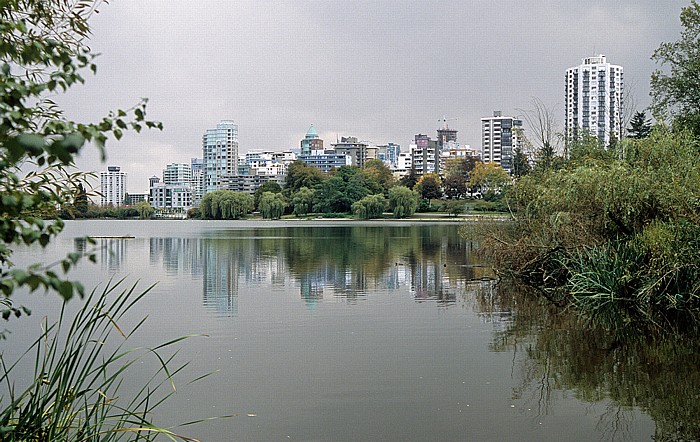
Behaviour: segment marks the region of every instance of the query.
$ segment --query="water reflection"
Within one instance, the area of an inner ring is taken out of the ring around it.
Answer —
[[[140,252],[148,254],[147,266],[173,276],[172,281],[187,275],[202,288],[201,301],[205,308],[219,316],[239,316],[239,293],[251,289],[290,291],[311,311],[328,300],[362,304],[378,293],[399,293],[412,298],[417,303],[433,303],[453,313],[458,308],[474,309],[482,322],[492,325],[493,335],[489,348],[493,353],[507,353],[511,362],[512,403],[520,415],[538,420],[553,415],[572,398],[597,406],[597,432],[605,440],[630,439],[639,423],[641,410],[655,420],[654,440],[700,440],[700,355],[696,335],[675,335],[632,330],[613,332],[583,324],[579,318],[546,302],[523,287],[494,281],[489,270],[481,266],[473,251],[474,245],[459,238],[455,226],[418,226],[376,227],[360,225],[336,227],[289,227],[223,231],[191,238],[154,237],[147,240],[103,239],[98,241],[102,266],[111,272],[128,267],[128,261]],[[76,239],[74,246],[78,252],[90,247]]]
[[[630,439],[629,433],[635,424],[636,408],[642,409],[655,421],[656,427],[652,440],[700,440],[700,356],[697,333],[675,333],[632,329],[609,331],[583,322],[579,317],[556,308],[545,302],[522,286],[506,284],[496,285],[491,284],[482,287],[476,299],[476,308],[485,317],[499,324],[491,347],[492,351],[513,353],[513,371],[521,381],[513,391],[513,399],[519,400],[523,407],[534,409],[538,416],[553,415],[555,391],[571,391],[581,400],[591,403],[607,401],[607,408],[598,418],[597,429],[606,439],[617,440]]]
[[[469,281],[491,276],[490,271],[473,262],[472,244],[462,240],[453,226],[433,226],[379,227],[373,226],[313,227],[288,227],[218,232],[215,237],[193,238],[175,238],[161,237],[149,239],[149,266],[162,266],[167,275],[189,275],[202,281],[203,304],[223,316],[236,316],[238,312],[238,292],[242,283],[261,286],[286,287],[291,283],[298,286],[300,298],[311,309],[325,297],[340,298],[352,303],[365,298],[370,290],[408,290],[418,302],[430,300],[446,305],[454,304],[458,293],[463,292]],[[129,239],[99,239],[102,266],[111,272],[118,271],[128,257]],[[76,249],[85,249],[84,244],[75,242]]]

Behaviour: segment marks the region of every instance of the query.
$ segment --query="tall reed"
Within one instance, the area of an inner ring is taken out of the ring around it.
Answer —
[[[93,290],[75,315],[69,314],[64,303],[57,321],[46,325],[41,334],[18,360],[9,364],[0,354],[0,381],[3,385],[0,401],[0,441],[82,441],[153,440],[160,434],[171,440],[196,440],[175,434],[172,430],[156,426],[152,420],[153,410],[176,391],[173,376],[185,368],[187,363],[173,366],[177,351],[170,352],[167,348],[187,338],[181,337],[152,348],[126,348],[130,338],[145,323],[145,318],[139,321],[129,333],[123,331],[118,324],[154,286],[137,293],[137,284],[123,288],[124,279],[109,284],[101,291]],[[152,377],[129,399],[122,397],[129,368],[147,357],[155,358],[158,367]],[[14,382],[27,358],[33,358],[34,377],[29,386],[18,388]]]

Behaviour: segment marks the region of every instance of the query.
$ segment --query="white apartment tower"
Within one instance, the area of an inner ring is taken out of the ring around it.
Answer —
[[[613,138],[620,140],[621,136],[624,79],[622,67],[608,63],[604,54],[591,57],[584,58],[581,65],[567,69],[566,76],[565,136],[567,141],[574,139],[584,134],[589,134],[598,138],[600,142],[607,146]]]
[[[120,171],[120,166],[108,166],[108,170],[100,172],[100,182],[101,206],[106,206],[111,205],[116,207],[123,205],[126,192],[126,173]]]
[[[481,156],[481,160],[486,163],[491,162],[498,164],[506,171],[511,172],[512,168],[513,157],[515,149],[521,145],[523,135],[522,127],[523,125],[522,120],[512,117],[504,117],[500,111],[494,111],[492,117],[487,117],[481,118],[482,135]]]
[[[215,128],[207,130],[203,136],[202,147],[203,145],[203,192],[205,193],[228,188],[229,177],[237,176],[238,170],[238,125],[231,120],[222,120]]]

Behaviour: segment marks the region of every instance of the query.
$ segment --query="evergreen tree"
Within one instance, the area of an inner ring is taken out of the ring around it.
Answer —
[[[651,131],[651,122],[646,116],[645,111],[636,112],[630,122],[630,127],[628,130],[629,136],[630,138],[639,139],[646,138]]]

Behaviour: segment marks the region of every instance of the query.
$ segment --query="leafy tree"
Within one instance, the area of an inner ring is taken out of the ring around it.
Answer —
[[[381,186],[383,192],[387,193],[389,189],[397,183],[392,171],[380,160],[376,159],[371,159],[365,162],[362,170],[366,177]]]
[[[135,208],[138,212],[140,219],[148,219],[154,214],[155,210],[148,201],[139,201],[135,206]]]
[[[74,207],[77,213],[81,215],[81,216],[85,214],[88,210],[89,205],[89,201],[88,194],[83,185],[83,183],[78,183],[77,189],[74,201]]]
[[[254,210],[254,201],[252,195],[242,192],[226,191],[228,192],[220,201],[221,214],[223,219],[239,219],[243,218]]]
[[[479,160],[473,157],[460,157],[456,158],[451,158],[446,161],[445,170],[445,177],[455,176],[459,176],[464,177],[466,181],[471,171]]]
[[[562,163],[560,167],[566,166],[570,168],[583,162],[593,159],[599,160],[605,162],[614,160],[618,158],[617,145],[609,146],[605,146],[598,137],[591,133],[584,133],[569,141],[569,157],[567,161]]]
[[[313,188],[323,182],[325,177],[319,169],[308,165],[299,160],[293,162],[288,166],[285,184],[285,194],[290,195],[302,187]]]
[[[466,177],[459,175],[448,175],[445,179],[443,184],[444,186],[444,193],[448,198],[457,199],[465,197],[468,189],[467,188],[468,181]]]
[[[524,153],[522,148],[519,146],[514,149],[513,156],[513,175],[518,178],[530,172],[531,168],[527,155]],[[547,162],[547,167],[551,166],[552,159],[548,157],[545,161]],[[547,155],[553,155],[553,152],[548,152]]]
[[[219,216],[218,208],[218,204],[219,203],[215,204],[215,198],[219,192],[224,192],[221,190],[210,192],[205,194],[202,198],[200,202],[200,206],[201,214],[204,219],[217,219]]]
[[[651,122],[646,116],[645,111],[635,113],[630,122],[630,127],[628,130],[629,135],[627,135],[631,138],[638,139],[646,138],[650,134],[651,130]]]
[[[403,186],[394,186],[389,191],[389,210],[393,212],[394,218],[403,218],[414,214],[418,203],[419,195],[417,192]]]
[[[360,218],[363,219],[369,219],[381,217],[386,207],[386,199],[383,194],[375,194],[373,195],[368,195],[352,204],[352,212]]]
[[[32,292],[39,288],[56,291],[65,299],[84,294],[82,285],[65,279],[52,270],[40,265],[24,270],[13,267],[10,258],[13,246],[39,244],[45,247],[64,227],[56,209],[75,201],[87,185],[86,174],[72,171],[75,157],[86,143],[92,143],[99,149],[104,160],[104,147],[109,137],[121,138],[125,130],[140,131],[144,126],[162,128],[161,124],[145,120],[145,99],[128,112],[121,110],[111,112],[98,123],[82,123],[71,120],[48,97],[84,82],[82,71],[89,69],[95,71],[94,56],[82,42],[90,33],[87,19],[95,10],[95,2],[86,1],[76,2],[61,0],[7,0],[0,3],[0,116],[0,220],[0,238],[0,289],[5,297],[1,303],[8,308],[2,310],[3,316],[20,315],[22,311],[12,307],[9,297],[17,287],[28,286]],[[81,258],[73,252],[60,264],[65,272]]]
[[[200,206],[203,218],[208,219],[239,219],[244,217],[252,211],[254,207],[253,196],[246,193],[227,190],[220,190],[206,193],[202,199]]]
[[[415,190],[420,194],[422,198],[430,200],[431,199],[438,199],[443,196],[442,183],[438,175],[434,173],[427,173],[422,176],[416,185]]]
[[[656,62],[668,67],[668,72],[657,70],[652,74],[651,81],[652,111],[657,120],[664,120],[666,116],[670,116],[679,127],[684,127],[694,131],[695,135],[700,135],[700,7],[696,0],[692,0],[690,4],[682,9],[680,20],[683,28],[679,40],[671,43],[662,43],[652,56]]]
[[[700,216],[697,210],[697,197],[700,193],[700,158],[697,154],[698,139],[687,132],[675,133],[660,128],[616,154],[602,157],[608,151],[600,146],[580,149],[586,153],[571,159],[561,170],[525,176],[515,184],[515,223],[486,240],[488,252],[500,267],[508,269],[539,285],[545,284],[560,302],[571,301],[596,318],[604,317],[628,325],[631,320],[648,319],[658,324],[668,323],[674,328],[684,317],[695,321],[700,307],[700,271],[697,264],[700,260]]]
[[[488,191],[498,192],[502,187],[510,181],[510,177],[508,173],[497,164],[492,162],[486,163],[478,163],[471,174],[470,181],[470,186],[478,188],[483,195]]]
[[[417,183],[419,178],[413,164],[408,173],[402,177],[399,181],[399,185],[406,187],[410,189],[413,189]]]
[[[282,189],[279,184],[273,181],[267,181],[260,186],[254,193],[254,206],[259,209],[260,200],[263,193],[266,192],[281,193]]]
[[[286,202],[280,193],[270,192],[264,192],[260,198],[259,209],[264,219],[279,219],[284,213]]]
[[[314,189],[310,189],[306,187],[303,187],[293,194],[292,199],[293,213],[297,216],[304,215],[310,213],[313,209],[313,204],[315,197],[316,192]]]
[[[330,177],[317,186],[315,209],[316,211],[329,213],[334,212],[350,212],[352,204],[367,195],[382,192],[381,186],[366,177],[358,166],[342,166],[330,173]]]

